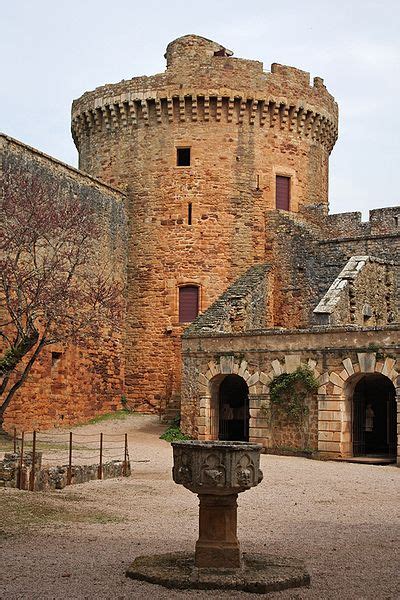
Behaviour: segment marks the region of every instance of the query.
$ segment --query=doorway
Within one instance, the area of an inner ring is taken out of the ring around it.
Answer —
[[[361,380],[356,384],[353,395],[353,456],[362,456],[378,457],[383,456],[394,457],[396,453],[397,423],[395,389],[391,381],[383,375],[377,374],[369,374],[363,376]]]
[[[244,379],[237,375],[232,374],[225,377],[221,383],[219,389],[219,440],[242,441],[249,441],[249,392],[248,387]]]

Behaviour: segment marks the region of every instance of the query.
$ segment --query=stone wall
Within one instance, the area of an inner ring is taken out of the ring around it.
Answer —
[[[398,320],[397,309],[397,301],[395,285],[395,271],[393,263],[388,263],[382,260],[367,256],[357,256],[350,259],[314,310],[320,324],[342,325],[353,323],[361,326],[366,325],[370,326],[387,324]]]
[[[270,266],[266,264],[253,266],[224,292],[214,304],[194,321],[186,331],[192,335],[195,331],[203,332],[207,331],[214,332],[242,332],[264,328],[273,323],[269,314],[271,305],[270,298],[272,290],[268,280]]]
[[[41,460],[41,454],[36,452],[35,461],[35,476],[32,483],[32,452],[25,453],[22,468],[20,466],[20,457],[19,453],[6,453],[4,458],[0,463],[0,487],[7,487],[18,488],[23,490],[44,491],[51,489],[62,489],[68,485],[80,484],[99,479],[99,465],[75,465],[71,467],[71,480],[69,484],[68,465],[48,467],[42,469]],[[129,460],[126,462],[119,460],[113,460],[102,464],[101,479],[108,479],[131,475],[131,468]]]
[[[400,289],[400,230],[396,216],[400,211],[399,207],[370,211],[370,221],[362,222],[360,213],[346,213],[335,215],[325,215],[323,207],[315,206],[303,210],[297,214],[280,211],[273,211],[266,213],[266,260],[271,266],[271,275],[274,279],[273,308],[274,326],[291,327],[306,327],[311,323],[318,323],[313,311],[352,256],[370,256],[385,261],[390,267],[389,285],[393,299],[393,311],[392,320],[396,321],[399,315]]]
[[[78,423],[103,412],[109,412],[120,408],[120,400],[124,385],[123,322],[116,330],[110,331],[106,327],[99,331],[96,339],[81,340],[78,345],[53,344],[44,348],[22,388],[16,394],[5,414],[5,428],[9,430],[15,425],[19,431]],[[75,194],[94,209],[95,218],[101,232],[92,261],[109,265],[116,277],[124,284],[126,276],[126,220],[123,194],[84,174],[8,137],[0,135],[1,171],[12,175],[16,187],[20,173],[27,174],[39,181],[42,192],[52,194],[56,204],[58,194]],[[6,193],[4,179],[2,179],[2,192]],[[18,193],[18,189],[14,188],[13,193]]]
[[[261,62],[234,58],[221,45],[197,36],[183,36],[167,46],[167,72],[149,77],[139,77],[98,88],[83,95],[72,107],[72,130],[79,153],[81,168],[111,184],[127,190],[130,222],[126,362],[126,394],[138,410],[153,410],[168,402],[180,390],[180,336],[184,328],[178,321],[178,289],[181,284],[194,284],[200,287],[200,310],[206,309],[251,265],[265,262],[265,211],[275,207],[275,175],[291,177],[291,211],[297,211],[303,206],[320,202],[327,207],[328,158],[337,137],[337,105],[318,77],[310,84],[309,73],[274,63],[270,72],[264,72]],[[178,147],[191,147],[190,167],[177,167],[176,155]],[[192,221],[189,225],[189,204],[192,212]]]

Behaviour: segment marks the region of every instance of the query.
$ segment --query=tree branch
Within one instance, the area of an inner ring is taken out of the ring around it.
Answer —
[[[17,382],[12,386],[8,392],[4,401],[0,407],[0,428],[3,421],[3,417],[5,412],[17,390],[22,386],[26,379],[32,367],[45,344],[47,339],[43,336],[36,347],[34,352],[28,362],[21,376]]]

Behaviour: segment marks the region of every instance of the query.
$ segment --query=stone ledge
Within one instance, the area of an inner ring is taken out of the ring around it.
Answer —
[[[194,557],[192,553],[177,552],[159,555],[140,556],[136,558],[126,572],[126,576],[134,579],[164,586],[168,588],[185,589],[204,589],[239,590],[254,593],[264,594],[269,592],[310,585],[310,577],[302,562],[294,559],[258,554],[243,554],[243,566],[239,569],[199,569],[194,567]]]

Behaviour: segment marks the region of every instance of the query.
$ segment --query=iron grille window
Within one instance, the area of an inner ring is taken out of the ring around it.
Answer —
[[[179,323],[185,323],[191,322],[197,317],[199,310],[199,287],[191,285],[189,286],[184,286],[179,288]]]

